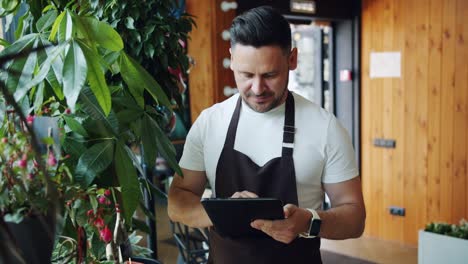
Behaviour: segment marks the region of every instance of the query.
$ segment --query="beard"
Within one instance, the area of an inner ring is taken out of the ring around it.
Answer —
[[[241,94],[242,97],[244,102],[253,110],[259,113],[264,113],[269,111],[280,105],[285,102],[287,95],[288,90],[287,88],[289,79],[289,75],[288,78],[284,87],[283,91],[279,94],[275,94],[274,92],[270,91],[266,91],[263,93],[258,95],[254,94],[251,90],[247,91],[247,93],[243,94]],[[259,103],[251,102],[250,103],[249,98],[267,98],[269,97],[273,97],[273,100],[263,103]]]

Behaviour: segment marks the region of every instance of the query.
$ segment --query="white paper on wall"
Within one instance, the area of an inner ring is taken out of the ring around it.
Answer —
[[[401,77],[401,52],[371,52],[370,57],[370,78],[397,78]]]

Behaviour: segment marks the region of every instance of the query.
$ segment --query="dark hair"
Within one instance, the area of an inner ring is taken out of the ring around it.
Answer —
[[[257,48],[262,46],[275,45],[279,46],[284,52],[289,52],[291,48],[291,31],[290,26],[286,19],[276,10],[269,6],[261,6],[249,10],[238,16],[233,21],[230,29],[231,43],[231,47],[233,47],[237,44],[256,47]]]

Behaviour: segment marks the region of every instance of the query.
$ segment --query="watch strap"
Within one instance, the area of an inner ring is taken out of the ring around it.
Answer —
[[[313,223],[314,219],[316,220],[320,220],[320,217],[316,210],[307,208],[306,209],[311,212],[312,215],[309,223],[309,227],[307,231],[299,234],[299,237],[306,238],[314,238],[317,236],[310,235],[310,233],[312,226],[312,221]]]

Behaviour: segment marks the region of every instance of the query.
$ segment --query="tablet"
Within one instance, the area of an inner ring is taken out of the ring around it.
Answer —
[[[271,220],[284,219],[283,204],[281,200],[273,198],[209,198],[207,199],[202,199],[201,202],[212,222],[216,231],[222,236],[235,238],[244,237],[263,237],[268,236],[263,232],[253,228],[249,224],[256,219],[266,219]]]

